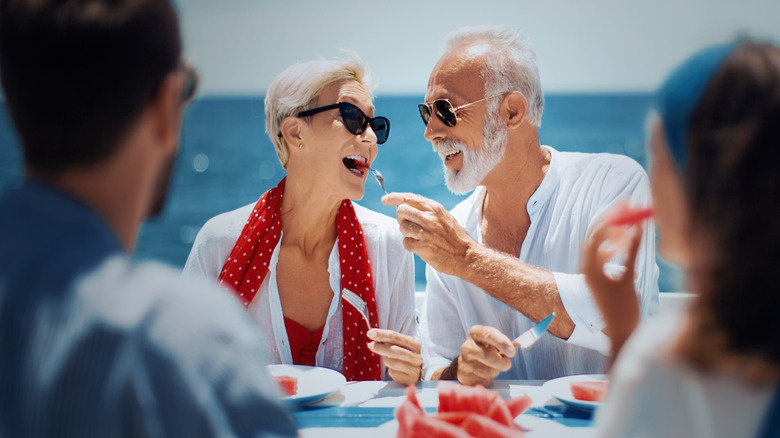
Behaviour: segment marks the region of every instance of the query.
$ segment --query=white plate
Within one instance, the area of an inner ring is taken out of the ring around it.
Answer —
[[[515,418],[515,422],[523,428],[529,430],[523,436],[529,438],[540,438],[553,436],[558,437],[565,437],[571,430],[565,426],[552,420],[525,414],[522,414]],[[375,437],[395,437],[398,429],[398,420],[392,420],[379,426],[377,430],[380,433]]]
[[[298,392],[294,395],[282,397],[282,400],[289,404],[300,405],[316,402],[326,397],[339,389],[346,384],[346,379],[341,373],[327,368],[296,365],[290,365],[278,364],[267,366],[268,371],[271,376],[276,376],[287,375],[298,379]]]
[[[570,388],[570,383],[584,381],[607,381],[607,375],[601,374],[588,374],[584,375],[575,375],[562,377],[550,380],[544,383],[542,387],[554,397],[563,403],[570,406],[581,409],[591,411],[601,406],[600,402],[585,401],[575,399],[572,394]]]

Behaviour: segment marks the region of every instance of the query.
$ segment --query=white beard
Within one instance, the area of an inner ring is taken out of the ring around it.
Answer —
[[[459,152],[463,155],[462,160],[463,164],[461,170],[453,170],[444,166],[446,187],[454,194],[466,194],[481,184],[489,172],[502,160],[506,146],[507,130],[506,126],[501,123],[497,114],[488,114],[483,127],[483,133],[484,143],[482,148],[476,150],[468,148],[463,142],[450,139],[445,139],[434,143],[434,151],[440,154],[443,162],[449,154]]]

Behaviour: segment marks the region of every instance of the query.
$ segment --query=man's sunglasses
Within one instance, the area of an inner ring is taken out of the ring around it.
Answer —
[[[507,93],[500,93],[485,97],[482,99],[455,107],[446,99],[440,99],[430,103],[423,103],[418,105],[420,115],[425,125],[429,124],[432,112],[436,115],[442,123],[449,127],[454,127],[457,122],[456,112],[467,107],[494,97],[503,95]]]
[[[181,101],[184,102],[189,101],[194,95],[197,89],[199,77],[195,68],[190,64],[185,62],[181,65],[179,69],[185,76],[184,86],[182,88],[181,97]]]
[[[388,119],[384,117],[369,118],[359,107],[347,102],[340,102],[340,103],[324,106],[301,112],[296,115],[299,117],[305,117],[312,116],[318,113],[338,108],[342,119],[347,130],[354,135],[361,135],[366,129],[369,124],[377,137],[377,144],[382,144],[386,142],[388,138],[390,129],[390,123]],[[278,133],[278,137],[282,137],[282,133]]]

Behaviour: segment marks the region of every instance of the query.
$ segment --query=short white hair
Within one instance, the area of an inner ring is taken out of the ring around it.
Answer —
[[[266,130],[275,148],[282,166],[286,168],[289,155],[285,139],[279,136],[281,123],[288,117],[295,116],[299,113],[314,108],[321,92],[330,85],[343,81],[354,81],[359,83],[366,89],[373,101],[372,92],[373,88],[372,75],[361,59],[355,52],[345,51],[348,56],[343,59],[322,59],[296,63],[292,65],[276,76],[269,87],[264,101],[266,121]]]
[[[446,37],[444,45],[444,53],[448,52],[456,48],[478,44],[486,44],[490,47],[483,56],[486,64],[482,74],[485,87],[485,96],[511,91],[518,91],[522,93],[526,100],[528,106],[526,119],[535,126],[540,127],[544,103],[544,98],[534,52],[530,44],[525,40],[520,38],[520,32],[515,28],[509,26],[490,25],[486,26],[470,26],[459,28],[452,32]],[[497,108],[498,102],[492,99],[487,106],[488,112]]]

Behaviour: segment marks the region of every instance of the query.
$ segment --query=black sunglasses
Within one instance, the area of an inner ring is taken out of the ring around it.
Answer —
[[[346,128],[351,134],[358,135],[362,134],[365,130],[367,125],[370,125],[377,138],[377,144],[382,144],[386,142],[388,138],[390,129],[390,123],[388,119],[384,117],[369,118],[359,107],[347,102],[339,102],[339,103],[316,108],[298,113],[297,117],[307,117],[322,112],[338,108],[342,119]],[[282,137],[282,133],[278,133],[278,137]]]
[[[447,127],[454,127],[457,122],[456,112],[462,109],[493,97],[504,95],[506,92],[488,96],[482,99],[455,107],[446,99],[440,99],[430,103],[423,103],[418,105],[418,110],[423,121],[426,126],[429,122],[431,117],[431,113],[434,113]]]
[[[185,76],[185,80],[184,85],[181,92],[181,101],[185,102],[191,99],[194,95],[196,91],[199,80],[199,76],[196,70],[193,66],[188,63],[182,63],[179,69]]]

